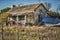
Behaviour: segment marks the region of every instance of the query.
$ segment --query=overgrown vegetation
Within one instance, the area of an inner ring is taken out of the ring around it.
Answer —
[[[60,40],[60,28],[58,27],[51,27],[39,26],[41,27],[35,26],[30,26],[32,27],[28,26],[21,26],[15,27],[16,26],[12,27],[3,27],[3,30],[4,30],[3,33],[4,35],[3,36],[4,40]],[[0,40],[1,40],[2,34],[1,36],[2,29],[1,31],[2,28],[0,28]]]
[[[5,12],[1,14],[0,17],[0,23],[6,22],[8,17],[9,15],[10,17],[10,14]]]
[[[2,8],[1,13],[3,13],[9,11],[11,8],[8,7],[3,9]]]
[[[1,9],[0,19],[0,23],[6,22],[7,21],[7,17],[11,14],[7,13],[11,8],[7,7],[3,9]]]

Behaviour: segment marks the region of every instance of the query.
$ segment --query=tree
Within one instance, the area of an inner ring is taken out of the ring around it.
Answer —
[[[60,17],[60,4],[58,4],[56,11],[57,12],[59,19]]]
[[[3,9],[2,8],[1,13],[9,11],[9,9],[12,9],[8,7]]]
[[[60,4],[59,3],[56,10],[58,14],[60,10]]]
[[[44,2],[45,1],[47,0],[38,0],[39,4],[40,3],[43,1],[45,4],[45,5],[48,11],[51,7],[51,3],[47,2]]]
[[[45,5],[48,11],[51,7],[51,3],[45,2]]]

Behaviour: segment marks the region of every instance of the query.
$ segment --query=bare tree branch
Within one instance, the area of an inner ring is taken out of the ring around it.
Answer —
[[[51,3],[45,2],[45,5],[48,10],[51,8]]]

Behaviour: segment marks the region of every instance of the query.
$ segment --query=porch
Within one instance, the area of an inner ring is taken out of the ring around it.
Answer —
[[[26,21],[26,15],[12,15],[12,16],[8,18],[11,23],[12,21],[11,25],[12,23],[14,26],[13,22],[17,25],[21,24],[25,25]]]

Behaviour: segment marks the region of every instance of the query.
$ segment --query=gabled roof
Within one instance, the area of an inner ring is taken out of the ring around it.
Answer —
[[[42,3],[40,4],[33,4],[21,6],[16,7],[12,8],[9,12],[15,12],[13,13],[17,12],[21,13],[25,13],[28,12],[26,13],[33,12],[35,10],[36,10],[37,7],[41,5],[46,9],[44,10],[47,10],[43,4]]]
[[[31,10],[32,10],[38,6],[40,4],[33,4],[31,5],[32,4],[28,5],[20,6],[13,8],[12,8],[10,12],[20,11]]]

